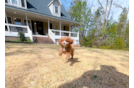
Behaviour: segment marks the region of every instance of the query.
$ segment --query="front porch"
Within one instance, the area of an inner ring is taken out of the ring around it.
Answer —
[[[19,11],[6,9],[5,16],[5,36],[17,37],[18,36],[18,32],[20,32],[20,31],[24,33],[26,37],[29,37],[33,42],[33,37],[47,37],[51,38],[54,43],[58,43],[58,40],[63,36],[70,36],[73,40],[74,38],[74,44],[79,44],[79,32],[71,32],[71,30],[72,26],[76,25],[62,20],[61,20],[50,18],[43,16],[36,15],[34,14],[26,13]]]

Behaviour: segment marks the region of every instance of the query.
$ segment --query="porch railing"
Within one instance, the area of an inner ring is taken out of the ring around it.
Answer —
[[[55,36],[53,32],[52,34],[52,32],[49,28],[49,36],[53,41],[55,44]]]
[[[79,32],[74,32],[66,31],[62,31],[53,29],[49,29],[49,35],[51,39],[52,39],[55,44],[56,40],[58,40],[62,37],[64,36],[68,36],[72,38],[74,40],[74,44],[79,44]]]
[[[25,35],[25,37],[30,37],[31,41],[33,42],[32,32],[29,27],[29,26],[18,25],[12,24],[5,24],[5,36],[7,36],[18,37],[18,32],[23,32]]]
[[[62,31],[58,30],[50,29],[56,36],[63,36],[76,37],[74,38],[79,37],[79,32],[74,32],[66,31]]]

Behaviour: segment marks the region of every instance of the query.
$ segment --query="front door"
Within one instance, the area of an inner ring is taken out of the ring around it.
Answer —
[[[43,22],[36,21],[37,30],[38,34],[44,35],[43,28]]]

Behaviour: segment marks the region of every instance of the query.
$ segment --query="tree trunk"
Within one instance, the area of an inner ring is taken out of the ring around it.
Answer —
[[[107,23],[109,16],[110,13],[113,0],[111,0],[110,7],[108,11],[108,13],[105,26],[104,29],[106,28],[107,24]]]

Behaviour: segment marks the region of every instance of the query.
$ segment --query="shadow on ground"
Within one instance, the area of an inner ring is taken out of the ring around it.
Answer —
[[[115,67],[111,66],[103,65],[101,66],[101,70],[93,70],[85,72],[82,76],[70,82],[60,85],[58,88],[129,88],[129,76],[128,76],[117,71]]]
[[[74,63],[80,62],[82,61],[78,61],[78,58],[74,58],[72,59],[68,59],[70,60],[66,61],[66,63],[71,62],[70,65],[71,66],[73,66]]]

